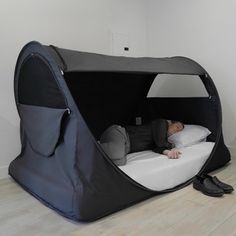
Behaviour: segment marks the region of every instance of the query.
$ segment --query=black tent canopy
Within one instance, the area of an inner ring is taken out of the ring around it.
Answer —
[[[110,56],[63,49],[53,46],[46,46],[36,42],[29,42],[22,50],[18,58],[15,70],[14,87],[16,104],[20,118],[20,135],[22,147],[20,153],[11,163],[9,167],[9,174],[25,189],[45,204],[67,217],[76,220],[91,221],[156,195],[177,190],[191,183],[193,178],[173,188],[160,191],[155,191],[139,184],[119,169],[110,159],[103,150],[98,142],[101,133],[111,124],[134,124],[136,117],[141,117],[145,122],[160,117],[168,119],[180,120],[187,124],[198,124],[207,127],[211,132],[206,141],[216,142],[209,157],[202,167],[199,173],[212,171],[224,165],[231,160],[229,152],[224,143],[222,132],[222,114],[220,100],[217,90],[211,78],[204,68],[193,60],[183,57],[159,58],[138,58]],[[208,97],[146,97],[151,85],[158,74],[198,75],[205,87],[209,95]]]

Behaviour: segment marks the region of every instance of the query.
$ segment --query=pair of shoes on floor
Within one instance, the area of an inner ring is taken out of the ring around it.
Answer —
[[[230,193],[234,190],[232,186],[222,182],[215,176],[212,177],[212,176],[205,174],[201,174],[203,175],[196,175],[193,181],[193,188],[200,191],[206,195],[214,197],[220,197],[224,195],[224,193]]]

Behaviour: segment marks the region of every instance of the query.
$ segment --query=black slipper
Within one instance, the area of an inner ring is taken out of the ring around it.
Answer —
[[[205,174],[203,174],[203,177],[208,178],[216,185],[221,188],[224,192],[225,193],[230,193],[235,190],[233,188],[232,186],[225,183],[221,181],[215,176],[212,177],[212,176]]]
[[[219,197],[223,196],[224,192],[224,191],[212,182],[210,178],[205,178],[198,175],[196,175],[193,181],[193,188],[202,192],[203,194],[214,197]]]

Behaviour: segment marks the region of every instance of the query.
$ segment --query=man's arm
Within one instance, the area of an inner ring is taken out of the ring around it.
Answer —
[[[154,152],[163,153],[163,151],[172,149],[172,144],[168,142],[167,136],[167,132],[168,126],[167,121],[163,119],[157,119],[153,121],[152,122],[152,129],[153,139],[155,144],[155,148],[153,150]]]
[[[152,130],[154,142],[156,146],[153,150],[155,152],[168,156],[168,158],[179,158],[179,156],[181,153],[178,149],[174,148],[172,148],[172,144],[168,142],[167,133],[168,128],[168,124],[166,120],[162,119],[157,119],[152,122]]]

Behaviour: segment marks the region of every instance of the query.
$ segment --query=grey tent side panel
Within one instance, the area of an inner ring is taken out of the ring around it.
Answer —
[[[213,99],[209,100],[199,100],[199,105],[204,104],[204,113],[210,108],[212,121],[203,120],[207,124],[214,121],[214,132],[212,139],[216,142],[211,154],[201,171],[208,171],[224,165],[230,160],[230,155],[224,143],[221,127],[222,119],[220,100],[213,82],[205,70],[198,64],[190,59],[182,57],[166,58],[135,58],[115,57],[44,46],[36,42],[31,42],[24,47],[19,55],[15,71],[14,89],[16,104],[21,121],[20,126],[21,141],[22,147],[20,154],[12,161],[9,167],[9,174],[23,187],[46,205],[57,211],[64,216],[79,221],[91,221],[119,210],[156,195],[177,190],[191,183],[192,178],[174,188],[161,191],[154,191],[141,185],[122,172],[109,158],[98,143],[94,128],[99,132],[110,122],[114,121],[112,116],[108,117],[107,123],[97,122],[98,127],[93,123],[94,117],[99,110],[94,110],[88,106],[94,104],[97,99],[102,107],[104,101],[110,102],[103,91],[97,94],[105,97],[89,99],[89,94],[87,90],[93,82],[96,89],[102,89],[98,85],[100,80],[108,83],[107,88],[113,85],[109,78],[124,83],[128,83],[129,87],[135,84],[131,98],[133,98],[125,104],[121,97],[113,97],[111,101],[121,102],[120,112],[129,112],[131,103],[146,102],[145,95],[153,80],[158,73],[187,74],[199,75],[209,93],[211,94]],[[84,77],[88,83],[85,87],[81,85],[78,91],[73,89],[74,83],[69,87],[68,80],[73,79],[76,85],[83,82]],[[160,100],[148,101],[150,106],[162,105]],[[88,80],[89,76],[97,76],[96,80]],[[127,114],[121,114],[120,121],[126,118]],[[123,94],[127,100],[130,94],[128,92]],[[168,115],[168,111],[163,110],[163,114]],[[188,103],[197,101],[189,99]],[[177,102],[185,103],[185,99]],[[127,79],[116,80],[120,77]],[[122,105],[127,106],[122,110]]]

